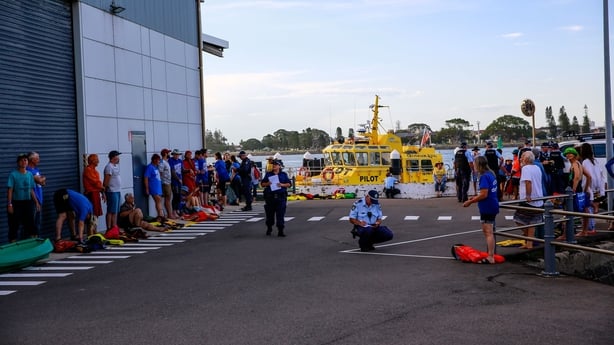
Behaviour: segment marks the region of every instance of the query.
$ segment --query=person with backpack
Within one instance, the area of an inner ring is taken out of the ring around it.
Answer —
[[[462,141],[460,148],[456,151],[454,159],[454,165],[456,188],[458,202],[464,202],[468,200],[468,192],[473,170],[473,154],[467,150],[467,143]]]
[[[504,162],[503,156],[494,147],[493,143],[489,141],[486,144],[486,149],[484,153],[484,156],[487,160],[488,165],[489,169],[493,171],[497,177],[498,185],[505,181],[505,175],[502,176],[500,173]],[[497,189],[498,200],[502,200],[503,196],[503,191],[499,188]]]

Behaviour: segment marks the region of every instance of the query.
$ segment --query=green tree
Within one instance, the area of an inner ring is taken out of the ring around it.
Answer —
[[[253,138],[251,138],[245,141],[241,140],[240,144],[243,150],[260,150],[265,147],[263,146],[261,141],[257,139]]]
[[[556,138],[558,136],[558,132],[557,125],[555,119],[553,115],[552,108],[551,106],[547,106],[545,111],[546,115],[546,119],[547,123],[549,136],[552,138]]]
[[[226,151],[230,149],[230,145],[228,143],[227,139],[220,130],[217,129],[213,131],[206,130],[205,137],[205,142],[207,149],[214,152],[221,151]]]
[[[590,122],[588,115],[589,114],[585,114],[583,118],[582,131],[582,133],[590,133],[591,129]]]
[[[581,128],[580,127],[578,120],[576,116],[573,116],[572,118],[571,131],[575,132],[576,133],[580,133]]]
[[[507,142],[529,137],[532,135],[532,129],[530,123],[523,118],[511,115],[503,115],[489,124],[483,132],[490,137],[501,137]]]
[[[571,126],[569,118],[567,114],[564,106],[563,105],[560,109],[559,114],[558,121],[561,133],[562,134],[566,133],[570,131],[571,131]]]
[[[446,121],[445,123],[447,127],[441,129],[437,134],[437,142],[455,143],[459,143],[464,140],[473,137],[472,133],[469,129],[472,125],[467,121],[459,118],[455,118]]]

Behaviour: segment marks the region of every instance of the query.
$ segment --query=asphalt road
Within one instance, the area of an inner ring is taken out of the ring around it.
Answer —
[[[93,253],[46,264],[31,273],[73,273],[65,277],[43,278],[0,276],[0,281],[45,281],[41,285],[9,287],[17,292],[0,297],[0,344],[263,344],[336,344],[573,344],[610,345],[614,343],[614,287],[571,277],[543,278],[536,269],[515,261],[494,265],[464,264],[451,259],[450,247],[457,242],[484,248],[476,207],[463,208],[452,198],[424,200],[382,200],[387,224],[395,232],[395,238],[372,253],[357,253],[357,242],[350,237],[347,217],[352,200],[299,201],[288,204],[286,238],[266,237],[261,204],[251,213],[228,212],[218,221],[186,229],[194,232],[173,232],[148,243],[156,249],[135,246],[107,254]],[[511,226],[510,211],[502,211],[498,226]],[[87,265],[90,269],[70,269],[81,264],[72,262],[112,261]]]

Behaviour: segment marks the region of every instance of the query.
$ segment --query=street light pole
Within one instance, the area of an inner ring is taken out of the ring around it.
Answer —
[[[612,135],[612,122],[611,95],[610,64],[609,41],[609,19],[608,0],[603,0],[603,33],[604,55],[604,78],[605,100],[605,116],[606,138],[606,157],[608,161],[613,158]],[[614,197],[613,193],[608,193],[608,211],[611,211],[613,207]],[[614,180],[608,173],[607,175],[608,187],[614,186]]]

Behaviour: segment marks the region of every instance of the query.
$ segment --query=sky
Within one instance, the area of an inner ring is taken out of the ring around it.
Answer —
[[[603,16],[603,1],[596,0],[267,0],[206,0],[202,5],[203,32],[229,42],[223,58],[204,53],[205,109],[205,125],[208,130],[220,130],[231,144],[255,137],[259,140],[279,129],[300,132],[307,128],[321,129],[332,135],[339,126],[346,136],[349,129],[371,120],[370,107],[377,93],[384,108],[380,109],[381,129],[407,128],[409,124],[424,123],[436,130],[446,127],[445,120],[463,118],[480,130],[502,115],[516,115],[532,123],[520,110],[521,101],[530,97],[536,104],[535,127],[546,126],[545,108],[550,105],[557,120],[560,107],[564,106],[570,119],[576,115],[581,125],[586,105],[589,118],[601,127],[605,122]]]

